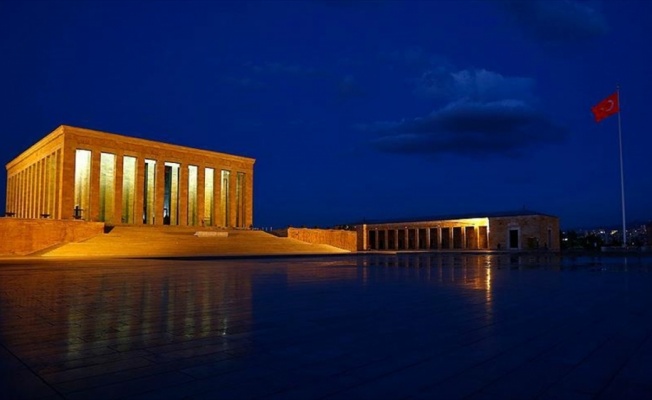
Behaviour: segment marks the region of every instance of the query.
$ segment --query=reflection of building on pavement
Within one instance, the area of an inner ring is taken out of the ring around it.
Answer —
[[[516,212],[491,214],[483,216],[453,216],[432,218],[386,221],[370,221],[357,226],[358,234],[358,250],[481,250],[485,249],[500,250],[525,250],[540,249],[559,250],[559,218],[552,216],[524,210]]]
[[[451,253],[444,254],[426,253],[417,254],[390,256],[383,254],[371,254],[358,259],[358,267],[365,268],[394,268],[414,270],[425,281],[444,281],[457,282],[475,289],[485,289],[486,269],[490,268],[496,259],[496,255],[475,255]]]
[[[62,125],[7,164],[7,188],[6,215],[15,217],[26,218],[76,219],[114,224],[133,224],[247,227],[252,225],[253,166],[255,159],[174,145],[108,133]]]
[[[130,350],[129,346],[162,345],[169,342],[241,334],[251,331],[252,315],[252,278],[250,270],[234,268],[221,269],[211,265],[197,267],[197,263],[192,263],[191,269],[178,260],[171,264],[131,261],[130,265],[134,268],[96,265],[88,269],[79,265],[69,269],[51,265],[35,274],[18,273],[13,275],[5,273],[0,281],[0,304],[5,312],[0,322],[0,329],[3,333],[3,343],[18,353],[31,352],[36,345],[60,347],[63,342],[68,351],[64,357],[72,359],[79,358],[81,353],[98,347],[97,342],[123,350]],[[225,341],[212,343],[216,346],[229,346]]]

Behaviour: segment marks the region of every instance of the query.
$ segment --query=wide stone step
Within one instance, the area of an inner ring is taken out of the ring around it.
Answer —
[[[47,257],[157,257],[174,256],[181,257],[204,256],[259,255],[302,254],[323,254],[344,253],[348,251],[326,245],[311,244],[292,239],[275,236],[262,231],[236,230],[222,230],[192,227],[133,227],[120,226],[112,228],[108,233],[94,237],[83,242],[71,243],[44,252],[40,255]]]

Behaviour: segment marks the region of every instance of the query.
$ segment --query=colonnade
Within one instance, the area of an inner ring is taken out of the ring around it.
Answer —
[[[245,172],[223,169],[215,165],[175,161],[77,149],[74,173],[74,217],[79,219],[128,224],[134,224],[244,227],[248,226],[245,213],[246,177]]]
[[[113,224],[196,225],[246,228],[253,224],[253,167],[255,160],[251,158],[187,147],[86,129],[62,125],[7,164],[7,198],[5,215],[20,218],[39,218],[72,219]]]
[[[380,227],[366,226],[367,246],[366,250],[436,250],[459,249],[488,249],[488,226],[483,226],[409,227]]]
[[[58,149],[18,172],[8,176],[7,181],[5,215],[23,218],[60,218],[59,210],[60,200],[59,196],[61,171],[61,149]]]

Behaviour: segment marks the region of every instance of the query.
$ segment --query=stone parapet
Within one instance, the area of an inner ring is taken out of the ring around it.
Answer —
[[[353,252],[357,250],[357,231],[322,229],[296,228],[288,228],[287,233],[288,238],[294,239],[314,244],[324,244],[343,249]]]
[[[104,233],[104,223],[73,220],[29,219],[5,217],[0,219],[0,238],[0,256],[18,256],[27,255],[60,244],[82,241]]]

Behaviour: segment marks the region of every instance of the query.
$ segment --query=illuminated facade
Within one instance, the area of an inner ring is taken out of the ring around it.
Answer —
[[[78,219],[88,221],[104,222],[111,225],[124,224],[211,226],[244,228],[253,225],[253,171],[254,159],[62,125],[6,165],[7,173],[6,215],[22,218]]]
[[[390,251],[429,250],[524,250],[545,249],[556,251],[560,250],[559,231],[559,219],[553,216],[527,211],[495,214],[483,216],[456,216],[394,221],[378,222],[371,221],[357,226],[358,236],[358,250],[386,250]]]

